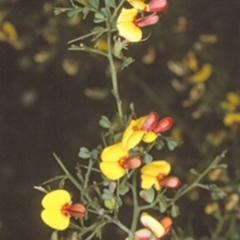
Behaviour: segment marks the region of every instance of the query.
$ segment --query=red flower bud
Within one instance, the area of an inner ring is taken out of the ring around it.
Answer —
[[[161,12],[167,8],[168,7],[168,3],[167,0],[153,0],[148,3],[150,13],[151,12]]]
[[[152,25],[158,22],[159,18],[159,16],[154,13],[155,14],[152,14],[148,16],[136,19],[136,25],[141,28],[149,25]]]
[[[168,130],[172,127],[173,123],[174,122],[172,118],[168,117],[166,117],[162,119],[158,122],[157,126],[152,130],[157,133],[164,132]]]
[[[180,186],[181,184],[180,180],[178,180],[180,179],[174,176],[170,176],[168,177],[167,177],[161,180],[160,185],[163,187],[175,188]]]
[[[144,123],[142,127],[143,130],[151,131],[152,130],[156,127],[158,121],[158,117],[159,118],[157,113],[155,112],[151,112],[147,117],[147,118]]]
[[[68,205],[65,209],[66,212],[70,215],[74,217],[81,218],[84,216],[86,210],[84,206],[81,204],[71,204],[73,205]]]
[[[136,156],[131,158],[130,158],[126,161],[123,163],[123,167],[126,169],[134,169],[139,167],[140,165],[141,167],[142,161],[140,158],[141,157]]]

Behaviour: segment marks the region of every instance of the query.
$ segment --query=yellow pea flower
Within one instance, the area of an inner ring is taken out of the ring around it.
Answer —
[[[230,126],[234,124],[235,123],[240,123],[240,113],[229,113],[227,114],[226,114],[223,121],[226,126]]]
[[[136,146],[142,139],[145,143],[149,143],[155,141],[158,136],[159,133],[164,132],[168,130],[172,127],[173,123],[173,119],[169,117],[162,118],[159,122],[159,117],[157,113],[153,112],[148,115],[140,118],[136,120],[132,120],[129,125],[124,132],[122,140],[123,147],[129,150]]]
[[[64,230],[69,226],[70,222],[70,216],[81,218],[84,216],[85,211],[85,207],[81,204],[71,204],[71,198],[70,194],[67,191],[60,189],[51,192],[45,195],[42,201],[42,205],[44,209],[41,213],[41,217],[45,224],[56,230]]]
[[[141,161],[140,157],[137,156],[129,158],[128,150],[123,147],[121,143],[117,143],[104,149],[101,155],[101,159],[102,161],[100,164],[100,168],[102,172],[108,179],[112,180],[116,180],[124,176],[126,173],[128,169],[132,169],[137,168],[141,165],[142,161]]]
[[[139,240],[144,240],[148,239],[157,240],[161,239],[167,234],[168,234],[171,229],[172,225],[172,220],[170,217],[166,217],[159,221],[152,217],[152,216],[145,212],[143,212],[140,217],[140,220],[143,225],[145,228],[139,230],[135,232],[135,236],[134,239]],[[129,240],[129,238],[126,238],[126,240]]]
[[[166,187],[175,188],[179,186],[181,184],[179,179],[177,177],[173,176],[166,177],[169,173],[171,169],[171,165],[164,160],[160,160],[158,161],[154,161],[149,164],[145,165],[141,170],[141,180],[142,178],[141,187],[144,189],[148,189],[152,187],[153,186],[156,190],[160,190],[162,186],[163,187]]]
[[[201,69],[190,77],[189,80],[192,83],[200,83],[204,82],[209,79],[209,78],[211,75],[213,70],[212,69],[212,65],[207,63],[203,65]]]
[[[145,17],[139,18],[137,18],[138,10],[133,8],[134,9],[128,9],[122,8],[122,9],[119,16],[117,20],[117,28],[119,32],[119,35],[123,37],[130,42],[139,42],[142,38],[142,32],[141,27],[142,27],[154,24],[158,22],[159,18],[157,15],[153,14]]]

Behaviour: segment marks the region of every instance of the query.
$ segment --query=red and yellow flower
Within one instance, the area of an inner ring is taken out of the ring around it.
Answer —
[[[133,148],[134,147],[142,140],[147,143],[151,143],[151,142],[155,141],[158,136],[158,134],[164,132],[168,130],[172,127],[173,123],[173,119],[169,117],[166,117],[158,121],[159,118],[157,113],[153,112],[148,115],[140,118],[136,120],[132,120],[129,125],[126,129],[123,135],[122,142],[124,148],[129,149]]]
[[[119,16],[117,20],[117,28],[119,32],[119,35],[123,37],[130,42],[139,42],[142,38],[142,32],[141,28],[150,25],[154,24],[158,22],[159,18],[156,14],[152,14],[148,16],[140,18],[137,18],[138,12],[138,10],[133,8],[134,9],[128,9],[122,8],[122,9]]]
[[[139,230],[135,232],[134,240],[147,240],[149,239],[154,240],[158,240],[163,239],[163,237],[167,234],[168,234],[171,229],[172,224],[172,220],[170,217],[166,217],[159,221],[152,217],[152,216],[145,212],[144,211],[141,215],[140,220],[143,225],[145,228]],[[125,239],[128,240],[129,238]]]
[[[181,184],[179,179],[177,177],[173,176],[166,177],[170,172],[171,168],[170,164],[164,160],[160,160],[158,161],[154,161],[144,166],[141,170],[141,180],[142,178],[141,187],[144,189],[148,189],[152,187],[153,187],[157,190],[160,190],[162,186],[163,187],[175,188],[179,186]]]
[[[122,143],[118,143],[107,147],[102,151],[101,158],[102,162],[100,164],[100,168],[102,172],[108,179],[112,180],[116,180],[122,177],[127,173],[128,169],[132,169],[137,168],[141,165],[142,162],[139,156],[131,157],[129,157],[128,150],[123,147]]]
[[[43,199],[42,201],[42,205],[44,209],[41,213],[41,217],[45,224],[56,230],[64,230],[69,226],[70,222],[70,218],[71,216],[79,218],[82,218],[84,215],[86,210],[84,206],[81,204],[72,204],[71,199],[70,193],[66,191],[61,189],[58,189],[46,194]]]

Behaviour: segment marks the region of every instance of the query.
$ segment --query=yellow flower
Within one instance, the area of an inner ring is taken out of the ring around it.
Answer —
[[[167,234],[171,230],[172,224],[172,220],[170,217],[166,217],[164,218],[160,221],[157,220],[147,213],[145,212],[144,211],[141,215],[140,220],[143,225],[145,228],[139,230],[135,232],[135,239],[141,240],[142,239],[147,239],[158,240]],[[126,238],[126,240],[129,240],[129,238]]]
[[[212,73],[212,65],[207,63],[203,65],[201,69],[189,78],[189,81],[192,83],[201,83],[206,81],[207,80],[208,80]]]
[[[44,209],[41,213],[41,217],[45,224],[46,224],[52,228],[58,230],[63,230],[67,228],[69,226],[70,222],[70,216],[78,217],[79,218],[83,217],[85,212],[85,208],[83,205],[79,204],[71,204],[71,197],[70,195],[67,191],[60,189],[51,192],[45,195],[42,201],[42,205]]]
[[[233,92],[229,92],[227,95],[227,101],[223,101],[221,104],[221,107],[229,112],[233,112],[236,111],[237,106],[239,106],[240,104],[240,99],[239,95]]]
[[[136,120],[132,120],[129,125],[124,132],[122,140],[123,147],[127,149],[131,149],[134,147],[142,140],[147,143],[149,143],[155,141],[158,136],[158,132],[159,133],[169,130],[172,127],[173,123],[173,119],[169,117],[166,117],[158,121],[159,118],[157,113],[153,112],[148,115],[140,118]]]
[[[205,213],[208,215],[210,215],[216,212],[217,211],[219,211],[219,206],[217,202],[212,202],[214,203],[208,203],[205,208]]]
[[[140,157],[137,156],[129,158],[128,151],[128,150],[123,147],[121,143],[117,143],[104,149],[101,155],[102,162],[100,164],[100,168],[102,172],[108,179],[112,180],[116,180],[122,177],[126,174],[127,170],[130,169],[136,168],[140,166],[142,162],[140,158]]]
[[[152,187],[153,186],[156,190],[160,190],[161,186],[161,181],[164,177],[168,175],[171,169],[171,168],[170,164],[163,160],[158,160],[160,161],[154,161],[149,164],[145,165],[141,170],[142,175],[141,176],[142,181],[141,183],[141,187],[144,189],[148,189]]]
[[[144,0],[127,0],[134,8],[140,10],[140,11],[153,12],[161,12],[167,8],[168,7],[168,3],[167,0],[153,0],[148,2],[150,3],[146,4]]]
[[[223,121],[226,126],[230,126],[236,123],[240,123],[240,113],[230,113],[226,114]]]
[[[159,18],[157,15],[153,14],[146,17],[140,18],[137,19],[138,10],[133,8],[134,9],[128,9],[122,8],[122,9],[119,16],[117,20],[117,26],[119,33],[119,35],[123,37],[127,40],[131,42],[139,42],[142,38],[142,32],[141,27],[142,27],[154,24],[158,22]]]

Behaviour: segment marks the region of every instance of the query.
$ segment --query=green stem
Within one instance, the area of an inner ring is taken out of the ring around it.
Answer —
[[[120,99],[118,87],[117,72],[117,70],[114,63],[112,51],[112,45],[111,40],[112,34],[110,22],[106,22],[106,23],[108,30],[107,38],[108,50],[108,54],[107,54],[110,67],[112,84],[112,92],[116,100],[118,112],[119,116],[121,121],[123,121],[122,103]]]
[[[116,15],[119,10],[122,6],[126,0],[122,0],[119,4],[115,9],[110,19],[110,22],[112,22]]]
[[[70,51],[84,51],[94,53],[96,53],[105,57],[108,57],[108,54],[105,53],[96,49],[88,47],[82,44],[79,46],[75,45],[71,45],[68,49]]]
[[[202,179],[204,177],[208,174],[207,173],[217,166],[220,161],[225,157],[226,151],[223,151],[220,155],[216,157],[210,165],[196,178],[194,182],[192,182],[189,186],[185,187],[185,186],[179,190],[173,200],[170,204],[171,205],[176,201],[182,196],[188,192],[196,186]]]

